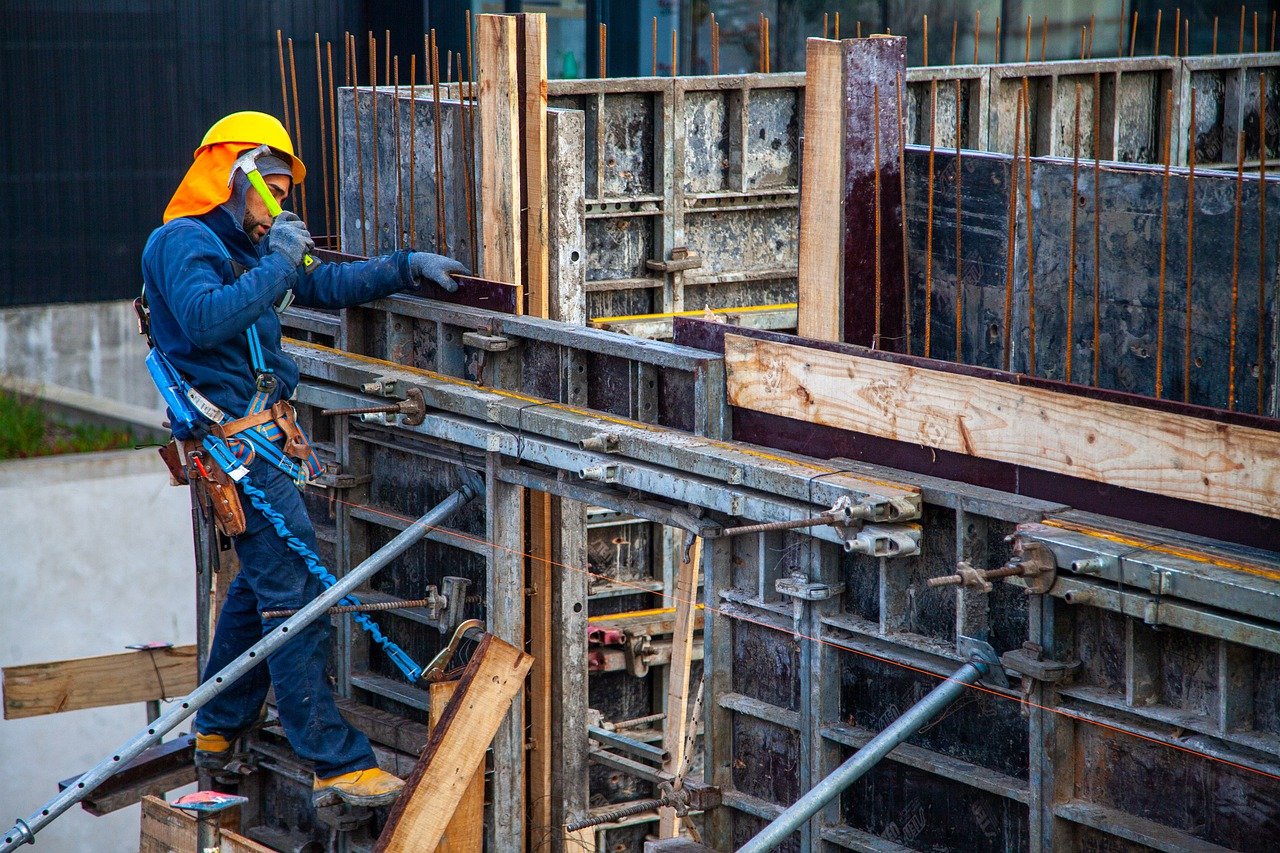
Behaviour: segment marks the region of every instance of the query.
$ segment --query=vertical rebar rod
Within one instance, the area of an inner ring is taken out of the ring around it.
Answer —
[[[1047,36],[1048,22],[1048,15],[1044,15],[1042,23],[1040,61],[1043,62],[1046,60]]]
[[[934,202],[935,170],[937,86],[938,82],[936,78],[930,80],[930,132],[928,166],[928,185],[926,235],[925,304],[924,331],[924,357],[930,357],[931,353],[932,274],[933,258]]]
[[[316,67],[317,101],[320,123],[321,155],[323,184],[322,184],[325,221],[325,231],[327,235],[333,233],[332,218],[329,191],[330,187],[328,166],[329,162],[328,147],[327,118],[325,112],[322,59],[320,39],[318,32],[314,36]]]
[[[658,73],[658,21],[657,16],[652,16],[651,21],[651,76],[656,76]]]
[[[1132,14],[1132,20],[1129,44],[1129,55],[1131,59],[1135,55],[1136,41],[1136,35],[1138,23],[1138,11],[1135,9]]]
[[[994,44],[994,63],[999,65],[1001,54],[1001,28],[1002,22],[1000,16],[997,16],[995,21]]]
[[[719,25],[715,18],[714,13],[711,16],[711,72],[714,76],[719,74]]]
[[[768,16],[763,16],[763,69],[765,73],[771,73],[771,56],[770,33],[770,20]],[[673,69],[674,67],[674,29],[673,31]],[[674,69],[672,76],[675,76]]]
[[[439,57],[436,29],[430,31],[430,61],[433,91],[433,135],[436,190],[437,248],[439,254],[448,255],[449,249],[446,218],[447,214],[444,181],[442,115],[440,101],[440,80]]]
[[[875,307],[872,349],[879,349],[882,329],[882,302],[881,251],[882,245],[880,142],[880,109],[879,88],[877,84],[873,89],[873,146],[874,168],[873,195],[874,213],[873,217],[874,239],[874,295]]]
[[[1243,3],[1240,8],[1238,48],[1237,53],[1244,53],[1244,48],[1245,20],[1246,16],[1246,7]]]
[[[1007,255],[1002,338],[1003,369],[1007,371],[1011,368],[1013,283],[1016,232],[1019,176],[1019,156],[1021,144],[1021,126],[1023,111],[1023,91],[1019,89],[1017,95],[1013,155],[1010,164],[1010,194],[1007,230]]]
[[[1231,309],[1229,331],[1228,409],[1235,410],[1235,387],[1237,335],[1239,288],[1240,244],[1241,240],[1242,212],[1243,171],[1245,144],[1245,134],[1243,130],[1238,133],[1237,142],[1237,173],[1234,214],[1234,228],[1231,289]]]
[[[368,257],[367,234],[367,213],[365,187],[363,177],[362,141],[360,129],[359,113],[358,54],[355,34],[349,34],[349,47],[351,58],[351,82],[353,89],[353,121],[355,133],[355,153],[360,214],[359,223],[362,255]]]
[[[1073,382],[1074,321],[1075,315],[1075,289],[1077,226],[1077,215],[1079,204],[1079,165],[1081,86],[1078,81],[1075,85],[1071,206],[1068,263],[1066,329],[1065,378],[1067,382]]]
[[[1030,63],[1031,42],[1033,26],[1032,21],[1032,16],[1028,14],[1027,19],[1025,38],[1024,63]]]
[[[283,39],[281,30],[277,28],[277,49],[280,78],[283,118],[286,131],[291,140],[295,137],[292,127],[293,125],[289,103]],[[297,188],[291,184],[290,194],[292,206],[296,208]]]
[[[1125,0],[1121,0],[1119,15],[1117,23],[1118,37],[1117,58],[1123,57],[1124,47],[1125,24],[1127,19],[1126,11],[1126,4]]]
[[[599,24],[598,37],[599,63],[598,76],[601,80],[607,78],[607,25],[603,22]]]
[[[828,39],[829,29],[829,13],[825,12],[823,14],[823,20],[822,37],[824,40]]]
[[[1259,74],[1259,179],[1258,183],[1259,209],[1259,238],[1256,372],[1257,395],[1256,410],[1259,415],[1264,413],[1265,366],[1266,282],[1267,224],[1267,123],[1266,72]]]
[[[1252,52],[1257,53],[1258,51],[1258,14],[1255,10],[1253,14],[1253,41]]]
[[[1091,13],[1088,28],[1088,41],[1086,54],[1088,58],[1092,58],[1093,48],[1093,40],[1095,24],[1095,14]]]
[[[764,853],[775,849],[814,815],[875,766],[897,746],[911,737],[955,700],[967,686],[974,684],[986,675],[991,665],[975,657],[927,694],[831,773],[816,784],[803,796],[739,849],[737,853]]]
[[[671,76],[674,77],[678,76],[678,32],[674,27],[671,32],[671,54],[672,58],[671,71]],[[767,45],[767,29],[766,31],[766,47]],[[769,69],[766,66],[766,71]]]
[[[384,86],[391,86],[391,81],[390,77],[391,73],[391,33],[388,28],[384,32]]]
[[[840,12],[836,11],[834,14],[833,23],[833,36],[834,40],[840,40]]]
[[[1193,328],[1193,287],[1194,247],[1195,187],[1197,121],[1196,116],[1196,88],[1190,85],[1190,105],[1188,139],[1187,219],[1186,230],[1186,264],[1184,322],[1185,326],[1183,364],[1183,402],[1190,402]]]
[[[959,78],[955,82],[955,169],[954,173],[955,193],[955,344],[955,357],[957,362],[963,361],[963,318],[964,296],[961,219],[962,215],[961,93],[961,84]]]
[[[1175,9],[1175,25],[1173,29],[1174,51],[1174,57],[1178,58],[1180,54],[1181,20],[1180,7]]]
[[[332,42],[326,40],[326,67],[328,86],[328,97],[330,144],[329,148],[332,170],[332,194],[334,209],[334,217],[333,232],[335,241],[334,246],[340,251],[346,251],[342,241],[342,218],[338,161],[336,102]]]
[[[410,54],[410,75],[409,85],[410,91],[409,126],[409,167],[408,242],[411,249],[417,249],[416,236],[416,138],[416,50]]]
[[[1166,93],[1165,118],[1165,131],[1163,143],[1163,156],[1164,164],[1162,180],[1162,191],[1157,310],[1157,325],[1155,379],[1155,397],[1159,398],[1163,396],[1163,377],[1165,333],[1166,271],[1167,255],[1169,187],[1171,163],[1171,144],[1173,117],[1172,106],[1173,90],[1169,88]]]
[[[1159,53],[1162,25],[1162,9],[1158,9],[1156,23],[1152,55],[1158,55]]]
[[[905,336],[905,352],[912,353],[912,318],[910,292],[910,283],[908,259],[908,239],[905,179],[906,171],[905,167],[906,121],[904,110],[904,93],[905,87],[902,74],[898,72],[896,79],[898,134],[898,152],[900,217],[902,228],[903,287]]]
[[[973,59],[973,65],[978,64],[979,57],[980,33],[981,9],[975,10],[974,38]]]
[[[377,42],[371,31],[369,35],[369,75],[371,90],[371,120],[372,126],[370,138],[372,189],[373,235],[373,247],[375,255],[381,252],[380,216],[379,203],[379,140],[377,127],[378,123],[377,72]]]
[[[953,26],[951,38],[951,48],[949,65],[955,66],[956,62],[956,54],[958,30],[958,20],[953,21]]]
[[[923,66],[929,66],[929,48],[928,36],[929,32],[928,25],[928,14],[922,15],[922,23],[923,33],[922,37],[923,57]]]
[[[1273,9],[1271,17],[1269,47],[1269,51],[1274,52],[1276,49],[1275,45],[1276,35],[1277,11]]]
[[[1101,294],[1100,257],[1101,246],[1100,231],[1101,199],[1101,133],[1100,72],[1093,72],[1093,105],[1094,109],[1093,126],[1093,181],[1094,185],[1093,202],[1093,333],[1092,384],[1097,387],[1100,382],[1100,328]]]
[[[1218,42],[1219,20],[1218,16],[1214,16],[1213,20],[1212,43],[1212,55],[1216,56],[1218,52]]]
[[[1087,28],[1082,26],[1080,33],[1080,51],[1079,58],[1082,62],[1085,58],[1087,37]]]
[[[1024,119],[1024,145],[1025,179],[1024,193],[1026,209],[1026,248],[1028,283],[1028,318],[1029,326],[1028,349],[1028,373],[1034,376],[1036,372],[1036,330],[1035,307],[1035,270],[1031,156],[1032,152],[1029,98],[1024,98],[1024,108],[1026,112]]]
[[[401,139],[400,127],[399,54],[393,58],[394,76],[392,104],[393,108],[393,131],[395,138],[396,203],[396,219],[394,243],[394,247],[397,251],[402,248],[402,241],[406,230],[404,225],[403,182],[402,166],[403,150]]]
[[[294,127],[296,131],[292,138],[295,152],[300,160],[303,156],[302,138],[303,134],[300,116],[295,57],[293,41],[290,37],[287,41],[289,58],[289,67],[294,117]],[[307,190],[305,183],[299,183],[297,188],[300,196],[301,209],[297,211],[303,220],[308,220]]]

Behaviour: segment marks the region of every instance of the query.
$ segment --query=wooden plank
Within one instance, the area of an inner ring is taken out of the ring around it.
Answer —
[[[186,695],[198,685],[195,644],[177,647],[6,667],[2,670],[5,719],[14,719],[81,709],[149,701]]]
[[[523,305],[523,282],[520,276],[521,244],[519,134],[517,38],[515,17],[500,15],[479,15],[478,20],[478,75],[480,174],[482,273],[485,277],[511,283],[519,288],[517,303]]]
[[[521,178],[523,219],[524,283],[526,298],[526,313],[532,316],[550,318],[548,224],[547,97],[546,15],[542,13],[521,13],[517,17],[519,74],[518,79]]]
[[[733,406],[951,452],[1280,519],[1280,470],[1273,461],[1280,455],[1280,433],[1008,383],[848,354],[725,335],[728,396]]]
[[[671,661],[667,669],[667,695],[663,745],[668,757],[662,769],[679,777],[685,767],[688,724],[689,685],[693,652],[694,631],[698,616],[697,603],[702,544],[701,537],[695,537],[687,559],[682,558],[678,568],[673,591],[676,619],[673,633]],[[660,807],[659,812],[659,838],[673,838],[678,834],[680,823],[674,808]]]
[[[484,842],[484,785],[485,759],[482,755],[454,813],[436,849],[436,853],[482,853]],[[435,682],[429,687],[432,727],[441,719],[458,686],[459,681]]]
[[[806,76],[800,200],[798,291],[798,332],[803,337],[833,341],[841,341],[843,328],[843,302],[842,255],[844,226],[841,207],[843,147],[842,114],[843,48],[839,41],[811,38],[806,41]]]
[[[151,747],[121,767],[110,777],[81,799],[82,809],[96,816],[101,816],[139,802],[145,796],[162,794],[196,781],[197,775],[193,762],[195,735],[183,735],[174,739]],[[59,782],[59,792],[77,784],[82,772]]]
[[[197,848],[197,822],[195,817],[166,803],[157,797],[147,796],[141,801],[140,853],[189,853]],[[239,810],[233,809],[221,814],[220,853],[275,853],[271,848],[258,843],[228,828],[239,823]]]
[[[843,243],[843,333],[841,339],[854,344],[898,351],[905,350],[903,250],[898,93],[906,78],[905,37],[875,37],[844,41],[843,132],[843,168],[842,185],[843,231],[838,237]]]
[[[491,635],[485,635],[466,668],[453,695],[433,729],[427,746],[396,803],[374,848],[375,853],[397,853],[434,847],[441,841],[473,777],[476,766],[483,758],[532,664],[532,658],[513,646]],[[506,772],[506,768],[498,767],[498,773]]]

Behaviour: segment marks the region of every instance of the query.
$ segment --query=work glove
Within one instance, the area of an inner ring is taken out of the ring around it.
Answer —
[[[287,258],[294,267],[300,266],[304,256],[314,250],[314,242],[305,224],[295,213],[286,210],[281,212],[275,219],[266,236],[266,253],[276,252]]]
[[[457,292],[458,282],[450,275],[458,273],[469,275],[471,271],[463,264],[445,256],[424,252],[412,252],[409,259],[409,268],[415,285],[419,287],[425,282],[431,282],[450,293]]]

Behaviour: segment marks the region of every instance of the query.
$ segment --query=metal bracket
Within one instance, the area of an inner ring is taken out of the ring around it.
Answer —
[[[874,557],[882,557],[886,558],[911,556],[920,553],[921,533],[920,528],[915,525],[892,526],[868,524],[857,530],[844,526],[837,526],[837,530],[845,540],[844,550],[848,553],[858,553]]]
[[[462,339],[462,345],[490,353],[504,352],[512,349],[516,342],[510,338],[500,335],[491,335],[478,332],[464,332]]]
[[[1000,659],[1004,666],[1032,680],[1048,683],[1055,683],[1071,677],[1082,665],[1079,661],[1062,662],[1045,658],[1044,649],[1037,644],[1028,641],[1019,649],[1012,650],[1003,654]]]
[[[619,451],[619,437],[612,433],[597,433],[579,441],[579,446],[582,450],[595,452],[614,453]]]
[[[778,593],[795,599],[807,601],[823,601],[842,594],[846,588],[844,583],[831,584],[810,582],[805,575],[797,573],[785,578],[778,578],[775,583],[775,588]]]
[[[1092,576],[1101,576],[1105,574],[1114,574],[1118,570],[1119,562],[1118,557],[1107,555],[1096,555],[1089,558],[1073,561],[1069,567],[1073,573]]]
[[[399,384],[399,380],[388,377],[381,377],[370,382],[361,384],[361,391],[366,394],[388,397],[400,397],[404,395],[400,393]]]
[[[987,671],[980,680],[989,684],[1003,688],[1009,688],[1010,684],[1000,659],[996,654],[993,647],[987,642],[977,638],[961,635],[957,636],[957,650],[970,662],[980,662],[987,665]]]
[[[618,465],[610,463],[599,465],[586,467],[579,471],[579,478],[584,480],[597,482],[610,483],[614,483],[618,482],[620,469]]]
[[[311,480],[309,484],[324,488],[338,490],[350,489],[371,482],[372,474],[357,474],[343,473],[340,464],[336,462],[326,462],[324,471],[319,475]]]
[[[703,265],[702,257],[692,250],[686,247],[676,247],[671,250],[669,260],[651,259],[646,259],[646,268],[666,273],[676,272],[699,268]]]
[[[651,637],[647,634],[640,634],[630,638],[623,648],[628,673],[637,678],[646,676],[649,671],[649,659],[653,653],[651,649]]]

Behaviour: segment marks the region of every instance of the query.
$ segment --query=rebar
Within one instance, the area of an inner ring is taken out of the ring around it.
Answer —
[[[1024,142],[1026,222],[1026,248],[1028,283],[1028,319],[1029,325],[1028,348],[1028,373],[1034,376],[1036,372],[1036,329],[1035,306],[1035,274],[1032,184],[1030,109],[1027,87],[1027,79],[1023,77],[1024,95]]]
[[[378,612],[417,608],[426,608],[438,603],[439,599],[414,599],[408,600],[373,603],[362,603],[358,605],[338,605],[327,609],[327,614],[334,615],[353,613]],[[296,614],[300,609],[278,609],[261,611],[259,615],[261,619],[271,619],[288,617]]]
[[[416,51],[410,54],[410,65],[409,152],[409,169],[408,242],[410,249],[417,249],[416,236],[416,128]]]
[[[1173,116],[1172,111],[1172,88],[1167,90],[1165,128],[1163,151],[1164,160],[1160,230],[1159,270],[1158,277],[1156,362],[1155,369],[1155,397],[1160,398],[1163,394],[1163,367],[1166,288],[1166,267],[1167,251],[1169,184],[1171,161],[1171,143]]]
[[[912,352],[912,329],[911,292],[908,259],[908,232],[907,221],[905,149],[906,141],[905,135],[906,125],[904,110],[904,93],[905,87],[902,74],[898,73],[896,77],[898,136],[899,201],[901,213],[902,240],[904,319],[905,342],[904,351],[908,353]]]
[[[574,832],[591,827],[613,822],[636,815],[645,813],[670,804],[667,798],[657,798],[637,801],[618,808],[568,822],[564,828],[569,832]]]
[[[332,45],[331,41],[326,41],[326,68],[328,83],[328,103],[330,120],[329,124],[330,140],[329,152],[332,166],[332,194],[334,206],[333,229],[335,247],[340,251],[344,250],[342,239],[342,207],[340,199],[340,177],[338,168],[337,125]]]
[[[404,230],[403,179],[402,162],[403,158],[400,128],[400,114],[399,57],[397,54],[393,59],[394,79],[392,96],[393,112],[393,133],[395,140],[396,204],[396,218],[394,248],[398,251],[402,246]]]
[[[377,64],[377,44],[376,39],[370,31],[369,36],[369,74],[371,90],[371,161],[372,183],[373,240],[375,253],[381,251],[380,216],[379,203],[378,133]]]
[[[301,160],[303,156],[302,139],[302,129],[299,108],[298,90],[293,40],[290,37],[287,41],[289,57],[289,68],[294,116],[294,123],[295,132],[291,137],[297,157]],[[308,220],[307,193],[305,183],[300,183],[296,186],[300,196],[301,208],[298,212],[303,220]]]
[[[1231,309],[1229,329],[1228,398],[1228,409],[1235,410],[1235,387],[1237,334],[1238,318],[1240,250],[1242,215],[1243,171],[1245,144],[1245,134],[1243,130],[1238,133],[1237,144],[1237,173],[1234,214],[1234,230],[1231,287]]]
[[[935,78],[930,81],[930,133],[928,167],[928,185],[926,235],[925,304],[924,331],[924,357],[930,357],[931,341],[932,285],[934,196],[935,174],[937,82]]]
[[[322,184],[326,234],[333,234],[332,213],[330,201],[329,162],[327,123],[323,82],[322,57],[320,39],[317,31],[314,40],[316,67],[317,103],[319,108],[322,170]]]
[[[1076,249],[1079,184],[1080,113],[1081,101],[1081,86],[1078,81],[1075,85],[1071,204],[1068,262],[1066,329],[1065,378],[1067,382],[1073,381],[1074,324],[1075,312]]]
[[[1196,88],[1190,86],[1190,109],[1188,135],[1188,155],[1186,250],[1185,310],[1185,322],[1183,372],[1183,402],[1190,402],[1193,315],[1192,310],[1194,242],[1196,144],[1197,140],[1196,101]]]
[[[973,59],[972,61],[974,65],[978,64],[979,57],[980,33],[981,9],[975,10],[974,38]]]
[[[1023,569],[1022,565],[1012,566],[1007,565],[997,568],[977,571],[977,576],[986,581],[1022,575]],[[963,585],[966,578],[960,574],[953,574],[929,578],[926,583],[929,588],[938,588],[946,586]]]

